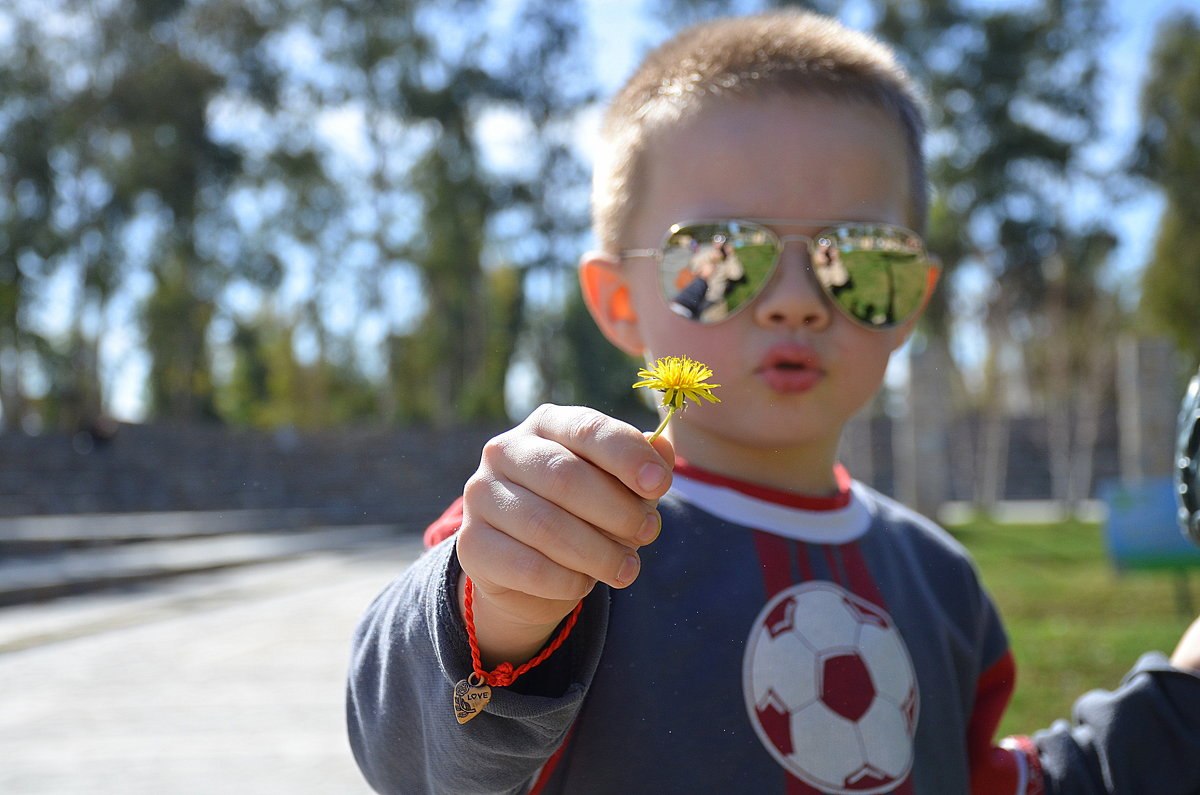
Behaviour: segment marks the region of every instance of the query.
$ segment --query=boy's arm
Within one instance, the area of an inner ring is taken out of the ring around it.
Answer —
[[[1200,676],[1174,667],[1161,654],[1146,654],[1117,690],[1088,692],[1075,703],[1073,724],[1062,721],[1034,736],[1049,795],[1090,795],[1094,793],[1154,793],[1158,795],[1192,795],[1200,791]]]
[[[547,758],[559,747],[576,716],[598,662],[607,623],[608,602],[606,589],[597,589],[588,599],[569,641],[554,656],[567,670],[562,691],[545,695],[520,695],[517,687],[496,688],[487,710],[466,725],[457,724],[451,700],[453,684],[471,672],[467,640],[458,611],[456,585],[461,571],[455,553],[455,541],[450,538],[428,552],[381,594],[359,624],[354,640],[347,695],[347,713],[350,744],[365,778],[381,793],[501,793],[524,792]]]
[[[1031,737],[1008,737],[994,747],[991,740],[1012,692],[1016,669],[1007,647],[983,673],[978,683],[969,735],[972,768],[971,795],[1107,795],[1128,793],[1164,795],[1195,795],[1200,792],[1200,644],[1200,618],[1184,635],[1170,661],[1160,654],[1145,654],[1116,691],[1090,691],[1075,702],[1073,722],[1061,721]],[[986,619],[998,627],[998,616],[992,611]],[[988,655],[1001,652],[993,643]]]
[[[631,584],[640,570],[638,548],[655,540],[661,526],[656,502],[669,488],[674,460],[672,444],[663,436],[651,443],[637,428],[588,408],[543,405],[533,412],[522,424],[485,444],[479,467],[464,488],[462,525],[455,542],[463,571],[474,583],[475,630],[484,669],[490,669],[505,661],[517,666],[539,653],[558,625],[599,582],[621,589]],[[465,576],[457,585],[461,606],[465,590]]]
[[[1171,658],[1172,665],[1178,668],[1194,672],[1200,675],[1200,616],[1190,626],[1181,639]]]
[[[1160,653],[1145,654],[1117,691],[1090,691],[1075,702],[1073,723],[1061,721],[1031,737],[1006,737],[997,748],[973,745],[971,795],[1109,795],[1127,793],[1153,793],[1157,795],[1194,795],[1200,792],[1200,676],[1173,666]],[[1009,686],[981,690],[979,707],[996,718],[983,722],[994,727],[1007,699],[1012,684],[1009,676]]]
[[[520,791],[563,740],[594,674],[607,626],[608,592],[597,583],[625,587],[637,576],[637,547],[652,541],[660,526],[655,501],[668,489],[673,456],[669,440],[660,437],[652,446],[638,429],[586,408],[543,406],[516,428],[491,440],[484,449],[479,468],[467,483],[461,505],[442,518],[462,521],[458,532],[425,555],[373,604],[356,634],[348,693],[349,728],[355,756],[368,780],[381,792],[451,792],[498,793]],[[582,600],[585,607],[569,639],[548,662],[509,687],[495,687],[486,710],[466,724],[458,724],[452,705],[453,686],[472,672],[470,644],[461,614],[465,575],[474,581],[475,630],[484,669],[490,669],[502,661],[518,665],[536,654],[566,615]]]

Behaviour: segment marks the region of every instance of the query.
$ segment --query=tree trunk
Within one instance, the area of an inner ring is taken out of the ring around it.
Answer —
[[[1047,373],[1044,393],[1047,449],[1050,467],[1051,497],[1064,508],[1064,515],[1069,515],[1071,507],[1073,460],[1074,453],[1073,422],[1075,395],[1071,370],[1071,346],[1065,306],[1064,286],[1061,278],[1051,282],[1044,316],[1047,327],[1045,354]],[[1055,269],[1061,274],[1066,266]]]
[[[895,427],[895,456],[896,490],[900,499],[926,516],[936,517],[942,506],[950,497],[949,456],[950,419],[952,415],[952,385],[954,381],[955,366],[944,341],[931,339],[919,349],[911,352],[907,410]]]
[[[989,515],[1005,494],[1009,440],[1008,416],[1009,400],[1001,364],[1005,339],[996,322],[989,324],[989,351],[985,368],[984,389],[979,446],[977,450],[978,464],[976,469],[977,475],[974,491],[974,501],[977,509]]]
[[[1172,474],[1175,442],[1175,426],[1179,397],[1178,386],[1179,376],[1178,357],[1170,343],[1160,339],[1142,339],[1126,336],[1120,340],[1118,350],[1118,401],[1119,411],[1121,478],[1130,483],[1150,477],[1168,477]]]
[[[7,340],[0,347],[0,431],[16,430],[21,428],[26,406],[21,368],[21,351],[14,339],[10,344]]]
[[[1076,415],[1075,451],[1072,458],[1074,464],[1071,481],[1071,489],[1068,493],[1068,506],[1074,514],[1082,501],[1091,496],[1095,459],[1095,450],[1099,432],[1102,410],[1112,377],[1114,353],[1113,345],[1109,343],[1094,350],[1089,362],[1084,389],[1079,396]]]

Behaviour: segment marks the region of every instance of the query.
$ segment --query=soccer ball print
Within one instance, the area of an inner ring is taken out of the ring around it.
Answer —
[[[749,717],[764,746],[780,765],[805,783],[824,792],[865,794],[887,792],[908,777],[913,759],[913,737],[918,711],[918,692],[910,656],[890,616],[883,609],[830,582],[818,581],[794,585],[776,594],[759,614],[748,639],[743,665],[744,691]]]

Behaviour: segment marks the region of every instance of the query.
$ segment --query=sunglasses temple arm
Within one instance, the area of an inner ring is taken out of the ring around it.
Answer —
[[[927,255],[929,269],[927,277],[927,298],[931,294],[938,283],[939,283],[943,268],[940,258],[934,255]]]
[[[928,262],[927,281],[925,291],[919,308],[917,314],[923,312],[931,299],[940,278],[942,271],[942,267],[940,259],[932,255],[928,255]]]

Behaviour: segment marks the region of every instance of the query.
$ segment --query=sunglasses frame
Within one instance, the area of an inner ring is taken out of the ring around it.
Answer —
[[[859,326],[873,331],[884,331],[902,325],[918,313],[928,298],[940,269],[937,259],[930,255],[922,237],[907,227],[887,222],[865,221],[844,221],[737,217],[692,220],[671,224],[658,248],[626,249],[619,252],[620,259],[648,258],[657,260],[662,266],[669,241],[681,231],[689,227],[744,224],[750,224],[764,231],[776,242],[777,250],[770,270],[750,298],[720,319],[706,321],[694,318],[695,322],[705,325],[721,323],[739,313],[755,301],[777,273],[784,249],[788,242],[805,242],[810,258],[815,244],[829,233],[848,227],[884,229],[897,232],[903,237],[910,237],[918,243],[919,254],[915,261],[927,269],[927,281],[919,306],[902,319],[886,324],[874,324],[856,316],[841,304],[816,274],[810,262],[807,268],[825,298],[841,314]],[[800,226],[819,229],[812,235],[780,235],[772,227]],[[660,274],[660,293],[668,303],[671,298],[665,291]],[[829,239],[836,240],[836,235],[828,235]]]

